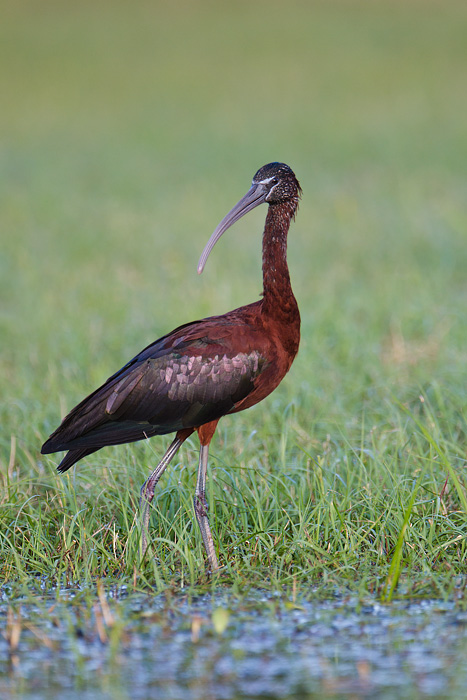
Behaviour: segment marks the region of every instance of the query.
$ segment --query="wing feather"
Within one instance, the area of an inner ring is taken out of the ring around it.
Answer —
[[[240,352],[238,340],[242,336],[237,325],[226,322],[224,316],[185,325],[147,347],[72,410],[42,447],[42,454],[68,449],[77,456],[71,463],[105,445],[120,444],[199,425],[221,417],[230,411],[254,389],[256,380],[267,363],[264,355],[246,342]]]

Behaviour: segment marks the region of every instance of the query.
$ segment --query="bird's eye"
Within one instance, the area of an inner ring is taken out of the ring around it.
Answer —
[[[277,177],[273,177],[271,181],[271,184],[274,186],[278,184],[279,182],[279,178]]]

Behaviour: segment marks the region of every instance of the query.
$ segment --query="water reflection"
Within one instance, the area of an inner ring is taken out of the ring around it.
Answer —
[[[0,608],[4,634],[0,639],[0,697],[64,698],[113,698],[203,699],[272,698],[460,698],[467,686],[467,615],[448,602],[432,601],[395,602],[389,605],[339,596],[327,601],[289,601],[258,591],[241,600],[226,591],[189,601],[186,597],[119,595],[119,601],[108,600],[108,608],[101,597],[67,595],[57,601],[39,597],[36,604],[23,600],[20,611],[6,619],[11,606],[5,593]],[[20,636],[13,650],[11,641],[18,614],[20,618]]]

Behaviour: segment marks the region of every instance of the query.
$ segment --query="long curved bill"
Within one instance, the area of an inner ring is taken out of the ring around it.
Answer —
[[[199,261],[197,270],[200,275],[203,271],[207,260],[215,244],[226,230],[247,213],[264,202],[268,191],[262,184],[253,184],[249,191],[245,195],[231,210],[223,219],[214,231],[204,249]]]

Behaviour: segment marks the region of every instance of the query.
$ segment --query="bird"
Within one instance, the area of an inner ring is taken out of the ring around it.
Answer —
[[[41,454],[68,451],[56,469],[62,474],[83,458],[106,446],[128,443],[170,433],[176,434],[159,463],[142,486],[140,495],[141,547],[143,556],[147,549],[150,507],[158,480],[185,440],[196,431],[200,445],[198,472],[194,498],[194,510],[206,552],[209,570],[214,572],[220,569],[209,520],[206,493],[206,483],[209,448],[220,418],[250,408],[267,397],[280,383],[288,371],[298,351],[300,339],[300,312],[292,290],[287,261],[287,238],[290,225],[296,214],[302,190],[293,170],[285,163],[271,162],[257,171],[247,192],[221,221],[209,239],[199,260],[198,273],[202,273],[213,247],[224,233],[243,216],[263,203],[268,205],[262,240],[263,290],[259,300],[224,314],[186,323],[146,347],[71,411],[42,446]]]

